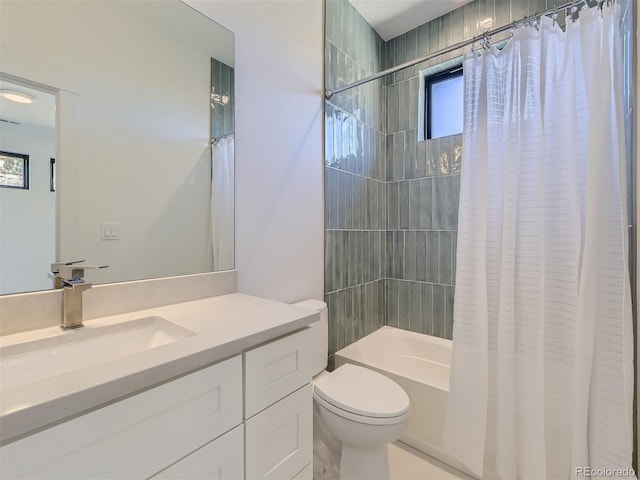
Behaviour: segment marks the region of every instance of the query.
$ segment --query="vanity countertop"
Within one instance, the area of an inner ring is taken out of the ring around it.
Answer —
[[[0,376],[0,444],[7,443],[28,433],[119,399],[197,369],[236,355],[243,351],[305,327],[318,318],[318,314],[298,307],[238,293],[220,296],[85,321],[83,330],[117,324],[140,318],[157,316],[195,333],[191,336],[154,348],[12,388],[3,389]],[[56,327],[47,328],[0,337],[0,346],[14,345],[45,337],[74,334]],[[84,359],[78,358],[80,365]]]

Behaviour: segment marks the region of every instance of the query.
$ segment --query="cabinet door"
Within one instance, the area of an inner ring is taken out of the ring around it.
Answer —
[[[242,373],[241,356],[235,357],[187,375],[3,446],[0,449],[0,478],[74,479],[79,478],[147,478],[242,422]]]
[[[244,458],[243,454],[244,442],[244,430],[242,424],[228,433],[204,446],[152,477],[153,479],[174,480],[190,480],[195,479],[240,480],[244,479]]]
[[[311,332],[309,328],[293,334],[246,352],[245,357],[245,419],[249,418],[311,381],[312,374],[311,357]]]
[[[313,464],[309,463],[304,469],[295,476],[293,480],[313,480]]]
[[[246,450],[245,463],[246,479],[292,479],[312,461],[312,386],[308,384],[245,422]]]

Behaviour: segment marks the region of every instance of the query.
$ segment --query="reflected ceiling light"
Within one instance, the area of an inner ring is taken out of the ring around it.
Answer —
[[[228,105],[230,100],[230,96],[225,94],[221,94],[215,93],[215,87],[212,86],[211,91],[211,107],[215,109],[215,105],[213,104],[221,104],[224,106]]]
[[[17,103],[26,104],[31,104],[35,102],[35,97],[32,96],[26,93],[14,90],[6,89],[0,89],[0,97],[10,100]]]
[[[481,20],[477,21],[477,28],[481,30],[483,30],[490,29],[494,24],[494,20],[492,17],[488,17]]]

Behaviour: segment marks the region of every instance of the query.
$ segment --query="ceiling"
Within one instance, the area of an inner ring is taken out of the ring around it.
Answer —
[[[0,119],[6,120],[23,124],[28,124],[55,128],[55,95],[0,79],[0,89],[8,89],[26,93],[35,98],[35,102],[30,104],[22,104],[0,97]]]
[[[463,5],[471,2],[473,0],[349,0],[356,9],[378,33],[385,42],[393,38],[458,8]]]

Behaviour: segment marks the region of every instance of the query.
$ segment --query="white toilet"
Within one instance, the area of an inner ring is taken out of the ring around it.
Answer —
[[[311,325],[313,341],[314,393],[314,480],[356,480],[389,479],[387,444],[399,438],[406,431],[410,410],[410,402],[407,394],[397,383],[377,372],[357,365],[346,364],[331,372],[326,372],[328,349],[328,316],[326,303],[315,300],[307,300],[294,305],[320,312],[320,320]]]

